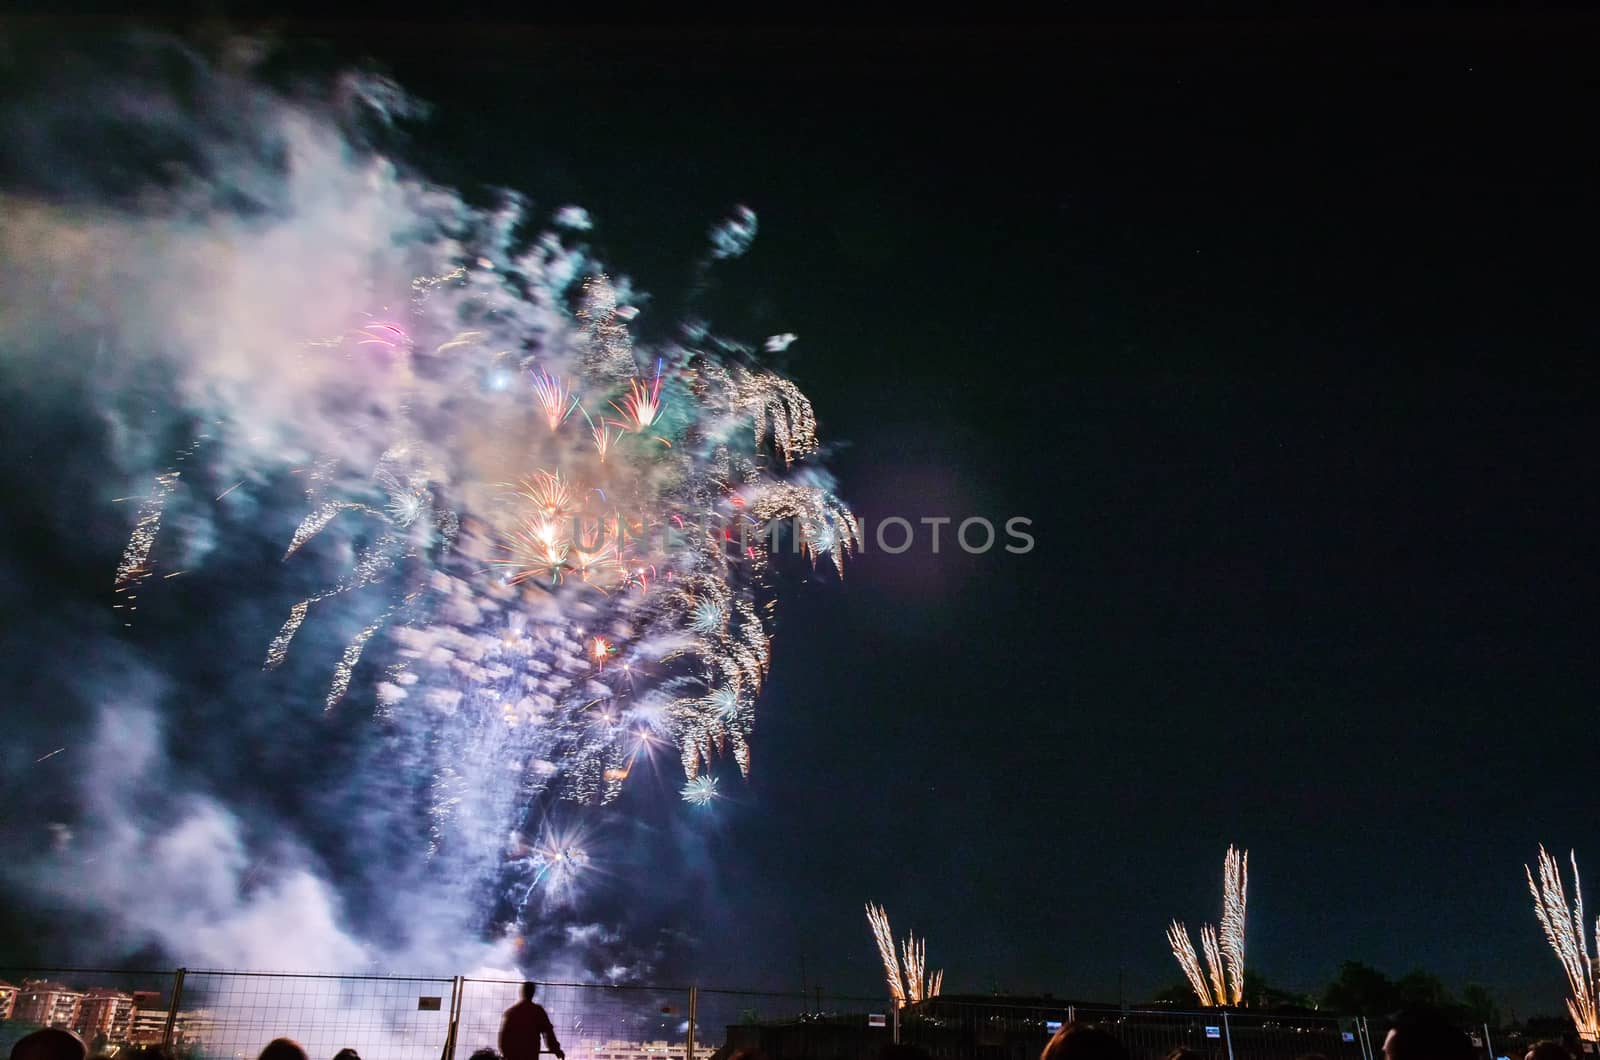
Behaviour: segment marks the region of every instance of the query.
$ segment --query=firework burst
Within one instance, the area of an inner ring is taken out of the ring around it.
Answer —
[[[681,796],[684,801],[692,805],[701,806],[708,806],[719,797],[717,778],[710,776],[702,775],[689,780],[681,790]]]
[[[337,622],[343,629],[326,704],[359,694],[363,661],[374,655],[376,711],[396,733],[397,774],[425,779],[429,853],[461,877],[513,869],[503,891],[521,906],[537,893],[571,893],[591,864],[584,845],[548,837],[507,858],[504,840],[554,799],[603,804],[619,795],[646,743],[674,746],[686,776],[683,801],[702,806],[719,796],[709,767],[724,754],[749,773],[756,701],[770,662],[773,610],[771,556],[777,541],[839,568],[859,540],[858,526],[822,471],[806,462],[818,449],[812,406],[792,383],[757,367],[748,348],[697,327],[680,329],[689,338],[646,351],[630,334],[633,295],[559,227],[512,246],[521,216],[515,204],[474,220],[477,236],[442,248],[434,273],[412,283],[403,311],[306,346],[339,400],[312,394],[308,407],[355,410],[312,440],[278,427],[307,456],[257,468],[241,490],[299,474],[308,502],[290,524],[282,558],[318,586],[291,607],[266,650],[266,668],[281,667],[306,629]],[[121,589],[143,578],[173,473],[139,515],[116,579]],[[744,211],[717,230],[715,259],[735,257],[756,233],[754,215]]]

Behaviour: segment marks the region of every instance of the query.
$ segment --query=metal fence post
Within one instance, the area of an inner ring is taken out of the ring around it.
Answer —
[[[1231,1033],[1229,1021],[1229,1015],[1227,1011],[1223,1011],[1222,1016],[1223,1028],[1228,1057],[1228,1060],[1234,1060],[1233,1048],[1231,1041]]]
[[[697,1000],[698,988],[694,985],[690,985],[688,995],[688,1014],[686,1048],[686,1060],[695,1060],[695,1052],[697,1021]]]
[[[1482,1024],[1484,1034],[1484,1038],[1488,1060],[1496,1060],[1495,1053],[1493,1048],[1488,1026],[1486,1022]]]
[[[892,1038],[892,1042],[897,1045],[901,1043],[901,1011],[899,1006],[891,1000]]]
[[[464,991],[464,978],[460,975],[452,977],[452,991],[445,1043],[441,1055],[441,1060],[453,1060],[456,1047],[459,1021]]]
[[[172,995],[162,1035],[161,1044],[165,1049],[170,1047],[174,1036],[176,1020],[179,1009],[186,972],[185,968],[179,967],[175,973]]]
[[[1076,1021],[1076,1006],[1073,1004],[1069,1004],[1067,1010],[1068,1022],[1075,1023]]]

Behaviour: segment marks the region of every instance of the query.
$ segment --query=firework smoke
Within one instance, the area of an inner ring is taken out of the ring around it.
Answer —
[[[1224,903],[1220,929],[1208,924],[1202,926],[1201,937],[1205,963],[1204,974],[1188,929],[1179,921],[1173,920],[1167,930],[1168,944],[1202,1006],[1242,1005],[1244,992],[1245,931],[1248,876],[1248,853],[1230,846],[1225,856],[1224,871]]]
[[[1589,951],[1580,880],[1574,851],[1570,854],[1574,891],[1572,904],[1569,908],[1558,862],[1540,845],[1538,862],[1540,868],[1537,883],[1530,868],[1525,865],[1525,873],[1538,920],[1567,977],[1571,995],[1565,1004],[1582,1040],[1591,1042],[1600,1041],[1600,1001],[1592,956]],[[1595,927],[1596,948],[1600,951],[1600,918]]]
[[[148,498],[124,526],[123,558],[105,578],[128,608],[132,589],[209,592],[204,652],[223,676],[223,694],[174,693],[185,708],[151,708],[144,740],[189,740],[192,760],[235,739],[258,754],[260,814],[217,752],[220,796],[194,793],[219,848],[258,860],[255,820],[304,819],[312,836],[287,859],[322,896],[326,936],[350,941],[299,962],[274,953],[269,966],[342,970],[372,960],[371,938],[390,938],[403,902],[422,903],[490,943],[574,916],[587,879],[605,871],[604,841],[576,840],[572,821],[599,814],[656,748],[670,748],[685,772],[684,801],[712,805],[722,762],[749,773],[756,699],[768,671],[773,617],[772,554],[781,531],[813,562],[839,567],[858,541],[857,523],[816,466],[816,415],[797,387],[755,364],[757,348],[687,327],[649,344],[636,336],[641,298],[593,254],[587,213],[564,206],[544,226],[514,194],[487,212],[413,176],[375,146],[405,97],[375,78],[348,78],[325,96],[285,95],[177,51],[177,63],[198,87],[181,102],[161,84],[122,85],[106,98],[143,98],[145,106],[112,108],[130,137],[181,132],[188,168],[137,195],[4,193],[1,291],[12,386],[47,379],[106,424],[112,467],[66,466],[88,495],[127,492]],[[757,233],[756,215],[742,206],[713,228],[702,269],[741,256]],[[144,641],[119,679],[130,689],[167,681],[162,644]],[[83,693],[101,741],[124,707],[107,682]],[[135,860],[161,837],[125,813],[106,817]],[[192,935],[127,917],[128,944],[192,945]],[[336,885],[319,859],[338,856],[341,830],[369,879]],[[261,955],[219,941],[207,959],[222,966],[261,964]],[[316,776],[300,762],[337,746],[338,769]],[[334,932],[364,884],[363,924]],[[38,866],[24,881],[37,889],[66,870]],[[9,124],[50,125],[20,103]],[[218,884],[221,893],[266,893],[237,880]],[[114,918],[129,896],[98,896]],[[294,784],[270,776],[293,763]],[[87,157],[59,171],[91,172]],[[315,717],[301,708],[315,688]]]

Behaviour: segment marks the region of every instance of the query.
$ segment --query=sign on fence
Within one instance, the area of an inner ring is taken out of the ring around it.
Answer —
[[[1205,1036],[1209,1039],[1220,1039],[1222,1035],[1220,1026],[1207,1025],[1205,1028]]]
[[[868,1028],[883,1028],[887,1027],[887,1016],[884,1014],[868,1014]]]

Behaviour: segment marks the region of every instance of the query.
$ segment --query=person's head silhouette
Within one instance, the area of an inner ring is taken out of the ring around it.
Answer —
[[[1391,1026],[1383,1045],[1385,1060],[1473,1060],[1474,1052],[1466,1035],[1452,1024],[1437,1009],[1417,1008],[1400,1012],[1390,1020]]]
[[[298,1042],[288,1038],[277,1038],[267,1044],[259,1055],[258,1060],[308,1060],[308,1055]]]
[[[35,1031],[17,1040],[10,1051],[10,1060],[85,1060],[87,1050],[82,1040],[76,1033],[60,1028],[50,1027]]]
[[[521,989],[521,996],[523,1000],[532,1001],[537,989],[537,984],[531,981],[527,981],[522,984]]]
[[[1046,1046],[1041,1054],[1040,1060],[1129,1060],[1129,1055],[1122,1043],[1110,1034],[1098,1028],[1075,1022],[1068,1022],[1062,1026]]]

